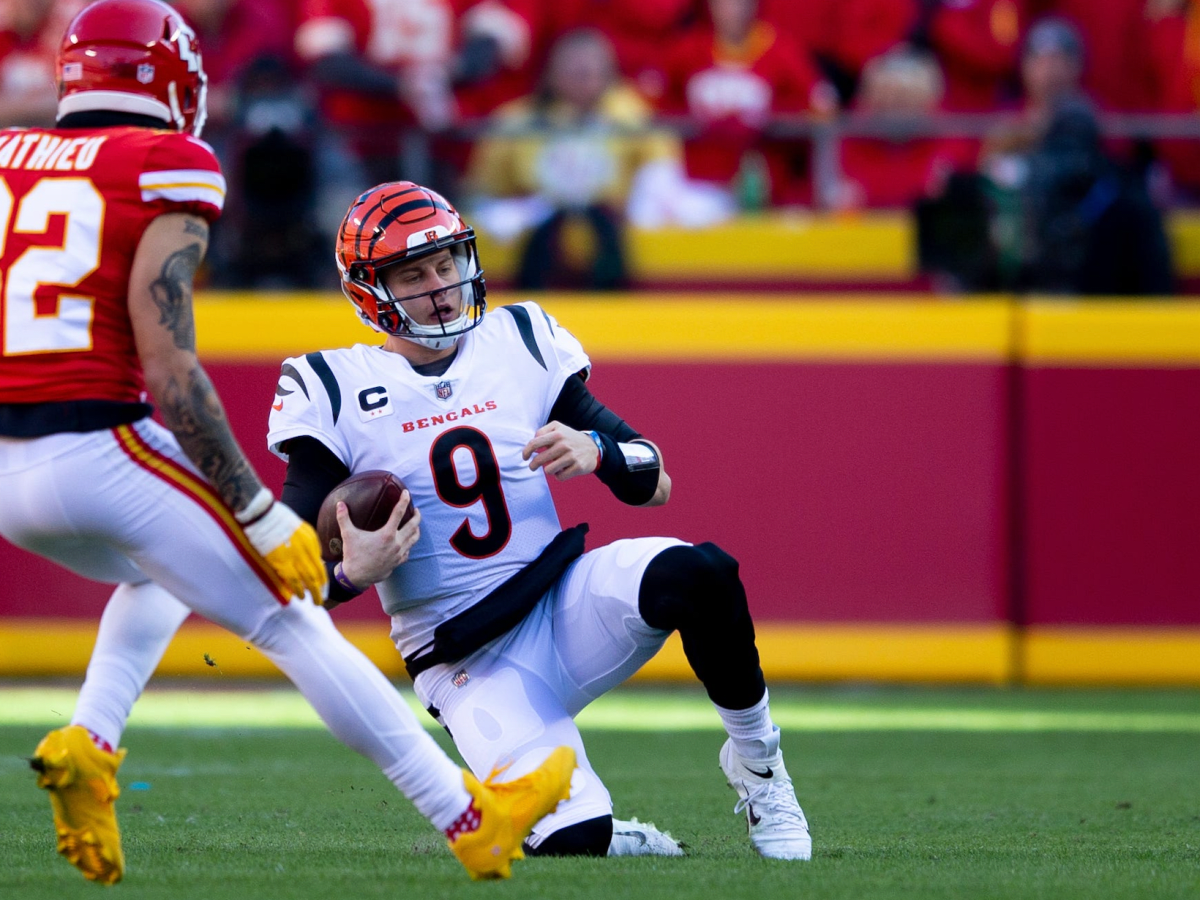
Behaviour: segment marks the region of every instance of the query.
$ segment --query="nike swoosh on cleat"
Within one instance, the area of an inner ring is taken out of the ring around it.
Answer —
[[[749,822],[752,827],[758,825],[761,821],[761,817],[755,814],[752,805],[748,805],[747,808]]]
[[[769,767],[766,768],[764,772],[759,772],[746,766],[748,772],[760,778],[768,779],[773,777],[773,769]]]

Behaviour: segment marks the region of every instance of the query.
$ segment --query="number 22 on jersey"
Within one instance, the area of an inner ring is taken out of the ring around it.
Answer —
[[[46,177],[38,181],[18,202],[7,182],[0,176],[0,259],[4,258],[8,244],[15,235],[45,235],[50,245],[30,246],[0,274],[0,304],[3,308],[3,355],[91,350],[94,298],[61,293],[52,313],[39,312],[35,299],[38,288],[44,285],[71,289],[99,268],[101,255],[100,235],[106,202],[89,178]],[[53,216],[63,216],[62,241],[56,246],[49,235]]]

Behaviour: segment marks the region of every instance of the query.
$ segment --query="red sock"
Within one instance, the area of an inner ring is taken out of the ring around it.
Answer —
[[[96,747],[110,754],[115,752],[113,747],[108,741],[89,729],[86,729],[92,741]]]
[[[481,812],[473,799],[467,808],[445,831],[447,838],[452,842],[462,835],[476,831],[481,825]]]

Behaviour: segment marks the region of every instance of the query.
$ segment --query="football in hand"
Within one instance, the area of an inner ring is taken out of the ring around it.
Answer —
[[[386,523],[402,493],[407,488],[393,473],[382,470],[368,470],[353,475],[336,486],[324,500],[318,514],[317,529],[323,559],[333,562],[341,560],[343,552],[342,539],[335,507],[339,501],[346,503],[350,519],[356,528],[368,531],[378,530]],[[413,516],[411,501],[400,519],[401,526]]]

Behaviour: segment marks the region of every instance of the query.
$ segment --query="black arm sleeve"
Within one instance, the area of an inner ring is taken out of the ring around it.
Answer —
[[[350,470],[336,455],[317,439],[309,437],[299,437],[287,441],[288,465],[281,500],[315,528],[320,508],[325,498],[337,485],[350,476]],[[329,579],[329,591],[325,606],[331,608],[357,595],[345,589],[333,577],[334,563],[326,562]]]
[[[640,437],[639,433],[597,399],[589,390],[581,373],[568,378],[550,412],[550,420],[559,422],[580,431],[594,430],[601,433],[610,435],[618,442],[628,442]]]
[[[581,431],[595,430],[599,435],[604,448],[602,462],[595,474],[621,502],[631,505],[642,505],[653,497],[657,488],[660,466],[635,472],[629,471],[623,454],[617,445],[641,440],[641,435],[591,394],[580,373],[567,379],[551,410],[550,419]]]

